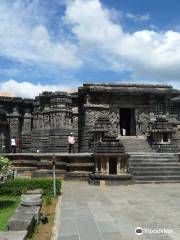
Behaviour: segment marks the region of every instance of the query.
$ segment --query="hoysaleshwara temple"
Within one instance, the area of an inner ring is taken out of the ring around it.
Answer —
[[[77,92],[70,93],[64,92],[44,92],[33,99],[23,99],[19,97],[0,97],[0,138],[1,154],[7,155],[12,161],[17,176],[37,177],[50,176],[52,173],[52,158],[56,159],[56,172],[58,176],[69,178],[87,179],[92,184],[99,184],[102,182],[108,184],[115,182],[125,183],[138,182],[176,182],[180,181],[180,163],[179,159],[180,141],[180,91],[168,85],[134,84],[95,84],[87,83],[79,87]],[[75,147],[75,153],[68,154],[68,135],[73,132],[76,140]],[[16,153],[11,153],[10,143],[12,138],[17,140],[17,146]]]

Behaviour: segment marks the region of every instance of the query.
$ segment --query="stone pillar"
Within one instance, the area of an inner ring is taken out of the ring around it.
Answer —
[[[171,143],[171,138],[172,140],[171,134],[172,133],[168,133],[168,143]]]
[[[160,133],[160,134],[161,141],[159,142],[163,143],[163,133]]]
[[[101,157],[100,159],[101,173],[105,174],[106,172],[106,161],[104,157]]]
[[[21,116],[19,112],[19,108],[18,106],[14,106],[12,110],[11,114],[9,114],[9,118],[10,134],[10,139],[12,138],[16,138],[14,139],[18,140],[17,152],[20,151],[21,151],[21,146],[20,142],[21,144],[20,131],[20,118]]]
[[[117,158],[117,175],[120,175],[121,173],[121,158]]]
[[[23,118],[23,122],[21,135],[22,139],[22,150],[23,152],[27,152],[31,151],[31,139],[32,123],[32,115],[30,109],[25,109],[25,112]]]
[[[109,157],[107,157],[106,160],[106,174],[110,175],[109,174]]]
[[[95,158],[95,173],[98,173],[99,172],[98,165],[98,158]]]

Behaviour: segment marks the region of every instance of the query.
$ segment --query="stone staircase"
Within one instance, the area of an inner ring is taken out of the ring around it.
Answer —
[[[151,147],[147,141],[145,137],[141,136],[143,137],[129,136],[122,136],[120,139],[121,143],[124,145],[125,149],[125,150],[127,153],[142,152],[151,152],[153,151]]]
[[[158,183],[165,182],[180,182],[180,166],[179,157],[177,154],[169,153],[155,153],[151,152],[153,153],[148,153],[130,154],[129,163],[129,172],[133,175],[133,179],[135,183],[147,183],[154,182]]]

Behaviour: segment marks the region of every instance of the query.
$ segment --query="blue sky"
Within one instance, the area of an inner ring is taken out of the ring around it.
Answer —
[[[0,92],[10,92],[17,96],[28,97],[33,97],[45,90],[53,91],[58,90],[74,91],[79,86],[86,82],[105,82],[122,83],[126,82],[149,83],[163,83],[172,85],[177,88],[180,88],[179,80],[180,76],[180,4],[178,0],[106,0],[0,0]]]

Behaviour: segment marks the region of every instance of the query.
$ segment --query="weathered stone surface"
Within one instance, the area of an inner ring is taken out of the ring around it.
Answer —
[[[124,185],[116,187],[104,186],[103,187],[91,186],[84,182],[65,182],[63,188],[63,197],[60,206],[61,219],[58,230],[58,240],[73,240],[77,239],[88,240],[140,240],[180,240],[180,222],[179,205],[180,189],[179,184],[146,184],[146,186],[140,184],[124,186]],[[155,234],[144,232],[143,236],[137,236],[134,230],[138,227],[153,229],[168,229],[172,232],[160,234]]]
[[[34,193],[32,194],[25,194],[21,195],[21,199],[27,199],[31,198],[36,199],[41,199],[42,198],[42,194],[38,194]]]
[[[37,189],[33,190],[29,190],[25,193],[26,195],[29,194],[41,194],[42,195],[43,194],[43,190],[41,189]]]
[[[21,212],[22,214],[25,213],[32,213],[35,217],[36,222],[39,222],[40,213],[41,207],[39,206],[19,206],[16,210],[16,212]]]
[[[41,206],[42,202],[42,199],[38,197],[37,198],[35,197],[31,197],[31,195],[28,196],[27,194],[27,197],[23,197],[21,200],[21,203],[19,203],[23,206]]]
[[[10,231],[22,231],[24,230],[28,232],[29,233],[31,233],[34,227],[35,223],[35,217],[33,213],[29,213],[21,212],[17,211],[19,212],[15,212],[15,213],[10,219],[7,224],[9,232]]]
[[[0,240],[26,240],[27,235],[27,231],[10,231],[6,232],[0,232]]]

